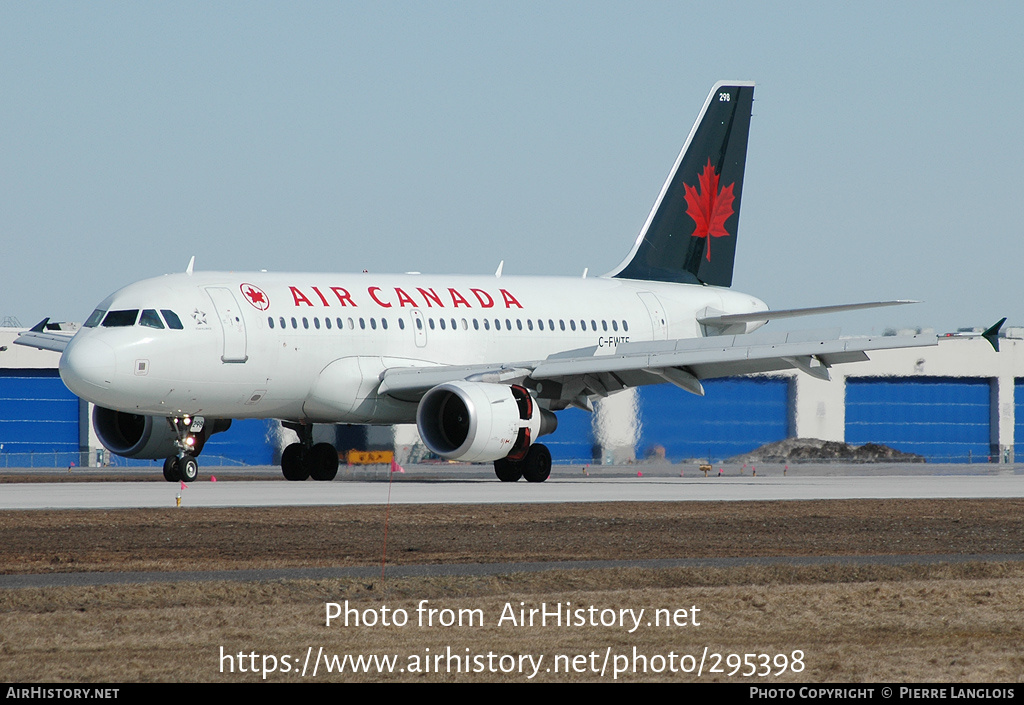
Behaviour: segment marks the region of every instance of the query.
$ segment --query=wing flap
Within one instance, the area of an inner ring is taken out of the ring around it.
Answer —
[[[749,335],[740,335],[667,341],[651,346],[643,343],[618,346],[626,351],[618,354],[583,358],[551,359],[538,363],[530,376],[537,380],[605,372],[620,372],[638,369],[691,368],[699,379],[734,374],[746,374],[798,367],[791,359],[814,356],[826,364],[866,359],[865,351],[933,345],[937,343],[935,336],[917,335],[807,340],[802,332],[791,342],[788,335],[771,338]],[[673,343],[673,350],[664,349],[666,343]]]
[[[525,362],[502,366],[482,365],[391,368],[385,371],[378,392],[405,399],[414,399],[438,384],[460,380],[500,383],[522,383],[526,380],[558,382],[563,389],[562,399],[574,398],[580,393],[603,396],[625,387],[668,381],[698,394],[702,391],[698,380],[729,376],[798,369],[820,378],[827,378],[827,370],[831,365],[868,360],[868,351],[937,345],[935,335],[892,336],[840,338],[837,330],[827,331],[797,331],[772,335],[739,335],[620,344],[613,355],[595,355],[596,347],[577,350],[575,355],[560,354],[541,361]]]

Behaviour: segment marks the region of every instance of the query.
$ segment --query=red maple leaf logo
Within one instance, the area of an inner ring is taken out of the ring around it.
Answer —
[[[725,220],[734,213],[733,206],[735,181],[718,192],[719,175],[715,173],[709,158],[707,164],[698,176],[699,194],[697,189],[684,183],[687,213],[695,222],[694,237],[706,239],[706,259],[710,262],[710,237],[721,237],[730,235],[725,228]]]
[[[261,311],[266,311],[269,307],[269,300],[265,293],[259,288],[249,284],[244,283],[239,286],[241,291],[248,301],[256,308]]]

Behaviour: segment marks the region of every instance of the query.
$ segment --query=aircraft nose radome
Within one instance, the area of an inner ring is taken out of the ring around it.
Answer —
[[[88,399],[96,389],[108,390],[114,378],[115,366],[115,353],[112,347],[105,342],[91,338],[72,340],[62,355],[59,365],[60,376],[69,389],[78,396]]]

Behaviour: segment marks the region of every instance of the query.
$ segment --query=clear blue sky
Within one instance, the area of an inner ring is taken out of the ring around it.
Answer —
[[[734,286],[781,308],[889,298],[923,298],[915,307],[800,321],[801,326],[841,325],[847,333],[866,333],[892,325],[923,325],[945,330],[1010,317],[1009,324],[1024,325],[1020,196],[1024,155],[1024,3],[802,3],[258,2],[2,2],[0,9],[0,315],[15,315],[28,326],[44,316],[79,321],[110,291],[137,279],[183,269],[193,253],[200,269],[242,269],[491,273],[503,258],[507,275],[604,273],[628,251],[711,84],[721,78],[757,80]]]

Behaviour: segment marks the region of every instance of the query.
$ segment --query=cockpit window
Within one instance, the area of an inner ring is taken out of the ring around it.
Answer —
[[[107,314],[102,323],[103,327],[126,327],[133,326],[138,318],[139,310],[129,310],[111,311]]]
[[[89,327],[87,328],[95,327],[99,324],[107,310],[99,309],[95,309],[84,324],[84,327]]]
[[[181,330],[183,326],[178,316],[173,311],[165,309],[161,311],[170,329]]]
[[[163,323],[155,310],[151,309],[147,309],[142,311],[141,317],[138,323],[142,326],[159,329],[163,329],[164,327]]]

